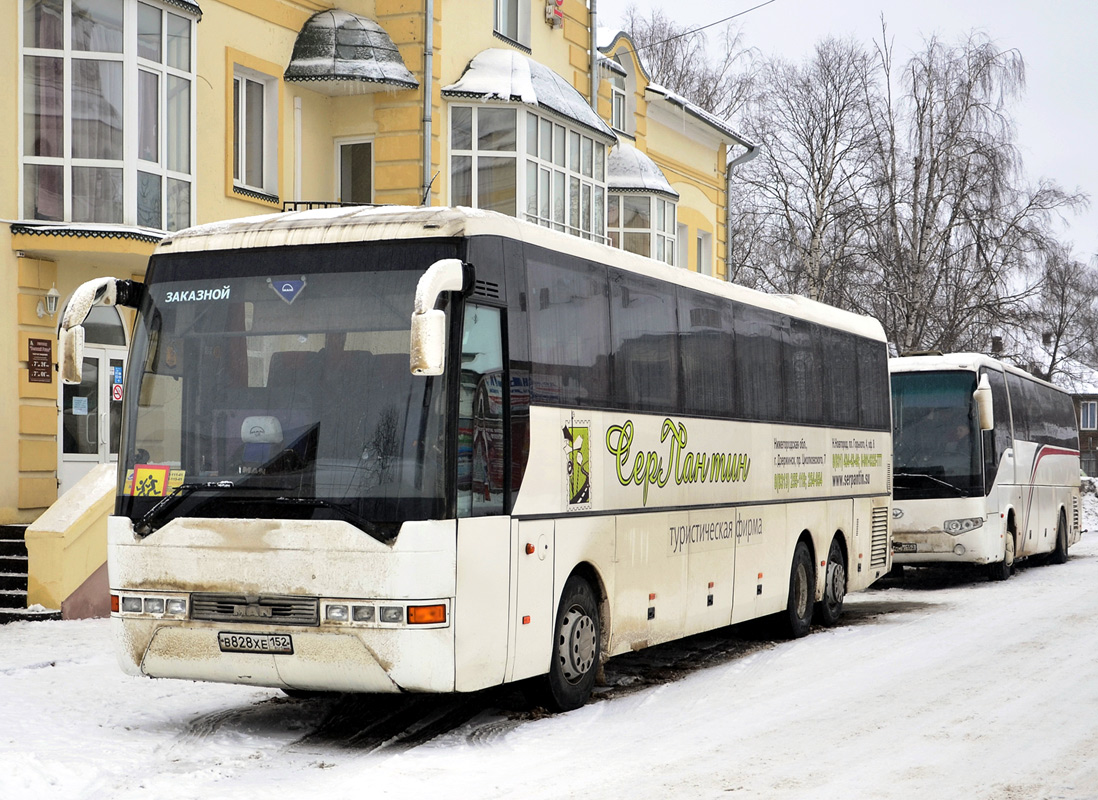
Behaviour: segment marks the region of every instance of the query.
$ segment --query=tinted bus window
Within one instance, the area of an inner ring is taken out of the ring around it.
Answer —
[[[531,395],[534,402],[581,406],[606,406],[610,401],[610,373],[609,369],[610,337],[607,301],[606,267],[577,261],[568,265],[547,263],[531,260],[528,264],[531,377]]]
[[[738,304],[734,310],[736,339],[735,381],[738,388],[737,399],[742,418],[756,420],[776,420],[781,418],[784,406],[784,395],[782,377],[782,327],[789,327],[787,318],[765,310]]]
[[[738,416],[735,393],[734,366],[737,358],[734,336],[732,305],[724,301],[687,290],[679,290],[679,353],[682,378],[681,393],[684,410],[688,413],[727,417]]]
[[[644,277],[610,270],[610,318],[613,349],[612,362],[613,366],[614,398],[618,406],[643,410],[670,410],[678,407],[678,377],[676,305],[673,287]]]

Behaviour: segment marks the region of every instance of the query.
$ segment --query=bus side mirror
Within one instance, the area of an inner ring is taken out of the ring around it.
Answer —
[[[981,377],[978,387],[974,393],[974,398],[979,418],[979,425],[981,430],[986,431],[994,429],[994,416],[991,387],[986,374]]]
[[[58,347],[58,361],[62,381],[67,384],[80,384],[82,380],[82,368],[85,338],[85,330],[81,324],[70,329],[63,329],[59,332]]]
[[[411,319],[410,367],[412,374],[419,376],[441,375],[445,369],[446,324],[447,320],[445,312],[433,309],[421,314],[414,314]]]
[[[412,374],[419,376],[442,375],[445,368],[447,318],[445,312],[434,307],[443,291],[462,291],[466,285],[466,266],[459,259],[441,259],[430,266],[417,283],[414,310],[411,318],[410,367]]]

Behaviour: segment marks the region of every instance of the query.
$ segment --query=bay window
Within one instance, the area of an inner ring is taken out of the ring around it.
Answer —
[[[193,186],[193,18],[176,12],[198,7],[181,1],[170,8],[136,0],[23,0],[22,69],[22,214],[25,219],[138,225],[168,231],[191,225]]]
[[[609,197],[607,212],[607,234],[611,245],[640,255],[652,258],[673,266],[676,262],[676,203],[669,199],[658,195],[642,193],[611,193]]]
[[[607,146],[581,130],[552,116],[510,106],[452,106],[450,109],[450,203],[494,210],[588,239],[605,240],[606,166]]]

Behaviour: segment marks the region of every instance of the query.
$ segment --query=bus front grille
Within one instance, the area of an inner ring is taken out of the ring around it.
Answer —
[[[252,595],[221,593],[194,593],[191,599],[191,618],[197,620],[219,622],[258,623],[282,625],[300,625],[319,626],[319,599],[315,597],[273,595]]]
[[[884,567],[887,562],[889,544],[888,539],[888,523],[889,511],[888,507],[873,508],[872,515],[871,552],[870,567]]]

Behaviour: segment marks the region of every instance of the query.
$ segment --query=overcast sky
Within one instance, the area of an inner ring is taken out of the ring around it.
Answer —
[[[975,29],[987,33],[1003,47],[1017,48],[1025,58],[1028,89],[1015,108],[1019,144],[1030,181],[1046,176],[1067,190],[1080,189],[1092,196],[1091,209],[1070,218],[1064,235],[1080,260],[1093,261],[1098,253],[1098,149],[1095,145],[1095,118],[1098,114],[1098,63],[1094,50],[1098,26],[1097,0],[1053,0],[1044,4],[1029,0],[872,0],[775,0],[734,20],[743,28],[745,43],[768,55],[779,55],[795,60],[806,57],[817,40],[830,34],[854,36],[867,44],[880,34],[880,14],[884,14],[899,62],[918,49],[924,38],[934,34],[951,43]],[[679,25],[704,26],[767,1],[758,0],[598,0],[599,27],[618,27],[628,5],[636,4],[643,14],[656,6],[668,11]],[[723,25],[708,30],[712,42]]]

